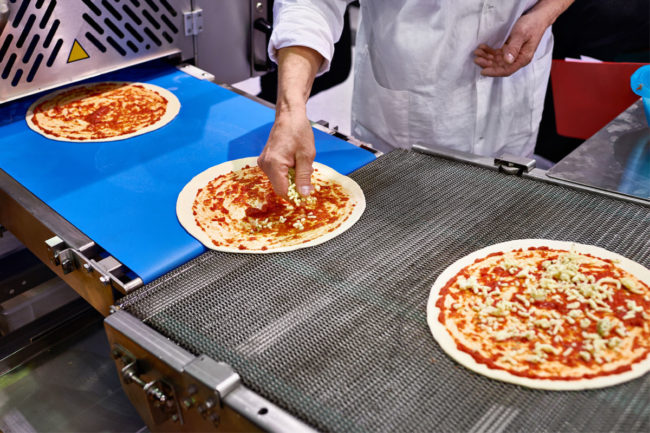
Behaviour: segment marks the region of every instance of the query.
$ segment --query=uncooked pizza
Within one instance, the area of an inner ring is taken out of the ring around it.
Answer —
[[[636,378],[650,370],[650,271],[640,264],[598,247],[550,240],[520,240],[495,245],[476,252],[456,262],[442,273],[432,288],[428,305],[428,321],[434,337],[448,354],[470,369],[493,378],[536,388],[563,390],[594,388],[612,385]]]
[[[59,141],[90,142],[120,140],[153,131],[169,123],[179,111],[180,104],[177,98],[168,90],[146,83],[112,82],[101,82],[79,85],[54,92],[39,99],[30,106],[26,118],[29,127],[45,137]]]
[[[219,251],[251,253],[265,253],[287,251],[317,245],[343,233],[359,219],[365,208],[365,199],[361,188],[351,179],[322,164],[315,163],[311,181],[315,189],[309,197],[300,197],[290,176],[288,200],[275,194],[267,177],[257,165],[256,158],[244,158],[215,166],[198,175],[183,188],[177,202],[177,213],[179,220],[188,232],[208,247]]]

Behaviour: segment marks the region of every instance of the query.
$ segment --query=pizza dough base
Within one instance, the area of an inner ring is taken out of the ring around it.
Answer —
[[[337,172],[331,168],[322,164],[314,162],[313,167],[319,170],[320,175],[325,179],[334,181],[341,185],[348,195],[352,203],[356,204],[348,218],[336,229],[308,242],[282,247],[270,247],[266,250],[241,250],[236,246],[216,246],[212,243],[212,239],[196,224],[192,208],[199,189],[204,187],[211,181],[217,177],[243,168],[247,166],[257,166],[257,157],[249,157],[225,162],[207,169],[196,176],[183,188],[178,197],[176,209],[178,219],[182,226],[194,237],[207,247],[214,250],[233,253],[256,254],[263,254],[292,251],[321,244],[343,233],[358,221],[365,209],[365,197],[361,188],[354,180]]]
[[[613,374],[590,379],[566,380],[536,379],[514,375],[504,370],[492,369],[485,364],[479,363],[469,354],[458,349],[454,340],[448,332],[445,326],[438,321],[440,310],[436,305],[439,293],[446,283],[465,267],[492,253],[546,246],[553,249],[564,250],[590,254],[598,258],[617,260],[616,266],[630,273],[646,284],[650,284],[650,271],[643,266],[627,258],[599,247],[571,242],[541,239],[521,239],[495,244],[474,252],[456,261],[442,272],[433,284],[428,300],[427,309],[427,320],[434,339],[449,356],[465,367],[479,374],[498,380],[537,389],[564,391],[581,390],[607,387],[626,382],[639,377],[650,371],[650,356],[643,360],[632,365],[631,370],[618,374]]]
[[[69,142],[103,142],[123,140],[129,138],[147,133],[163,127],[173,120],[180,111],[180,103],[177,97],[173,93],[168,90],[152,84],[136,82],[110,81],[101,82],[87,83],[64,88],[47,94],[40,98],[30,105],[26,115],[26,121],[30,129],[47,138],[58,141]],[[41,129],[33,123],[34,109],[42,103],[55,97],[60,94],[77,88],[90,86],[98,84],[106,84],[111,83],[129,85],[139,85],[149,90],[156,92],[168,101],[165,113],[157,122],[133,133],[98,139],[74,139],[51,135]]]

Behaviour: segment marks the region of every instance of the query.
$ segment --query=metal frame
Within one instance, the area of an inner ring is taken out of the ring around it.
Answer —
[[[105,319],[105,327],[124,390],[150,429],[154,431],[205,431],[217,428],[226,431],[248,431],[259,429],[272,432],[315,432],[309,426],[244,386],[238,374],[229,366],[203,355],[196,357],[149,327],[126,311],[118,310]]]
[[[0,223],[16,237],[44,263],[104,316],[108,315],[111,306],[115,303],[113,288],[125,294],[143,285],[141,278],[129,279],[129,270],[112,256],[104,257],[104,250],[10,176],[0,168]]]
[[[542,169],[534,168],[534,160],[528,160],[533,162],[532,166],[528,165],[528,169],[520,171],[522,162],[520,157],[513,161],[510,157],[505,155],[498,158],[493,158],[471,154],[470,153],[433,146],[425,146],[416,144],[412,146],[412,150],[418,152],[453,160],[459,161],[482,167],[537,180],[552,184],[566,186],[574,189],[596,193],[607,197],[614,198],[645,206],[650,208],[650,201],[644,200],[640,198],[633,197],[579,184],[561,180],[548,176],[547,171]],[[507,168],[508,163],[516,170],[509,172]]]

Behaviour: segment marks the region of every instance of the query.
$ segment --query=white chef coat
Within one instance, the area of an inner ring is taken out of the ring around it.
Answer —
[[[482,77],[478,66],[473,63],[473,52],[481,42],[496,48],[503,45],[517,19],[535,4],[536,0],[361,0],[362,17],[356,43],[355,76],[352,109],[352,134],[385,152],[396,147],[409,148],[414,144],[432,144],[488,156],[495,156],[505,153],[526,156],[532,155],[539,126],[550,69],[553,39],[550,28],[546,31],[530,64],[508,77]],[[274,10],[274,29],[269,46],[269,55],[275,62],[277,49],[299,45],[314,49],[326,58],[319,73],[327,72],[334,50],[334,42],[340,37],[345,9],[350,0],[276,0]]]

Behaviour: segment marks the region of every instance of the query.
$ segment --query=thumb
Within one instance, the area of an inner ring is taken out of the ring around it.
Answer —
[[[307,197],[306,196],[310,195],[313,190],[313,186],[311,184],[311,175],[313,170],[312,163],[314,158],[310,158],[306,155],[296,155],[295,166],[295,180],[296,188],[300,195]]]
[[[525,42],[525,38],[519,33],[513,32],[508,39],[506,43],[502,48],[502,49],[506,63],[511,64],[517,59],[522,47]]]

